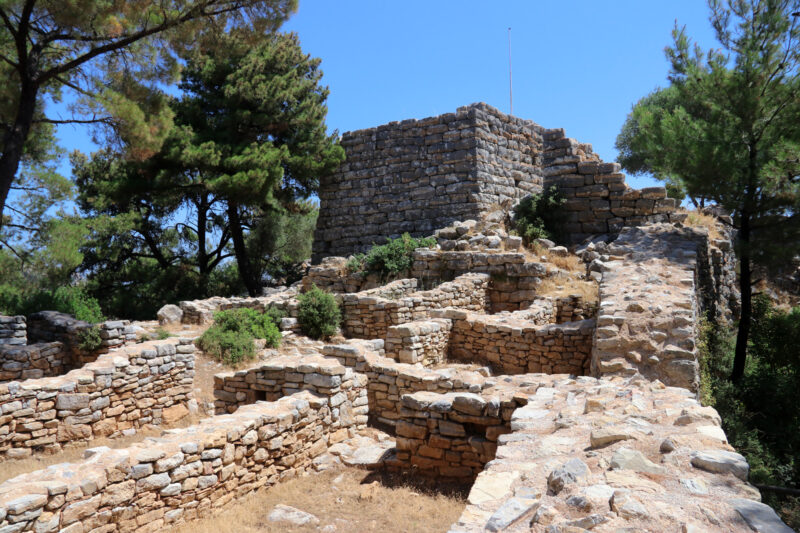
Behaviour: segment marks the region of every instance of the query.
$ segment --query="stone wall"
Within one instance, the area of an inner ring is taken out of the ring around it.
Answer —
[[[551,129],[544,132],[544,187],[556,186],[567,201],[562,209],[566,211],[566,218],[561,228],[565,242],[580,242],[589,237],[600,234],[617,234],[625,227],[662,222],[682,222],[686,214],[675,213],[678,201],[667,197],[664,187],[654,187],[637,190],[628,187],[617,163],[604,163],[592,150],[591,146],[566,137],[564,129]]]
[[[62,375],[71,367],[72,356],[62,342],[53,342],[22,346],[8,345],[0,346],[0,383],[14,381]]]
[[[77,319],[69,315],[55,311],[42,311],[31,314],[28,318],[28,338],[30,344],[56,342],[62,342],[72,358],[67,365],[74,368],[95,360],[99,354],[106,353],[110,350],[138,340],[136,333],[128,320],[111,320],[96,324],[92,324]],[[103,346],[96,351],[87,352],[79,347],[80,341],[79,332],[94,327],[98,327]]]
[[[622,379],[536,375],[528,378],[535,393],[518,393],[527,403],[512,413],[509,433],[498,437],[496,454],[472,484],[467,504],[459,520],[449,528],[451,533],[551,531],[555,532],[608,531],[698,531],[720,533],[755,531],[790,531],[769,507],[760,503],[758,490],[747,483],[748,463],[728,445],[715,409],[701,406],[690,391],[637,377]],[[430,397],[428,410],[432,416],[439,404]]]
[[[488,364],[498,374],[510,374],[537,373],[583,375],[589,373],[595,324],[594,319],[558,324],[536,324],[536,319],[532,320],[528,311],[520,311],[508,314],[489,315],[449,310],[442,314],[453,321],[449,345],[450,360]]]
[[[637,372],[650,379],[659,379],[667,384],[696,390],[699,383],[699,374],[696,345],[700,295],[696,283],[698,246],[691,229],[679,229],[672,225],[663,224],[639,228],[627,228],[609,247],[609,251],[616,259],[604,263],[600,288],[600,308],[594,345],[593,370],[596,375],[615,374],[630,376]]]
[[[320,189],[320,213],[315,234],[312,261],[317,264],[323,257],[359,252],[406,232],[416,236],[426,236],[456,220],[478,219],[499,207],[508,209],[516,200],[555,184],[567,198],[564,238],[576,243],[591,235],[617,233],[624,227],[656,222],[681,221],[683,216],[675,214],[676,200],[667,198],[664,187],[633,190],[626,186],[618,164],[602,162],[589,145],[567,138],[563,129],[546,129],[532,122],[507,115],[483,103],[477,103],[438,117],[390,123],[376,128],[345,133],[340,140],[348,158],[333,175],[322,179]]]
[[[541,128],[532,122],[505,115],[484,104],[475,104],[444,115],[417,120],[411,119],[344,134],[340,140],[348,158],[333,175],[321,179],[319,195],[321,204],[313,249],[314,262],[329,255],[348,255],[408,232],[415,236],[428,235],[454,221],[478,217],[493,205],[501,204],[541,189],[542,179],[540,174]]]
[[[416,280],[401,280],[386,287],[392,288],[404,287],[395,294],[383,288],[352,294],[341,295],[342,325],[343,334],[349,337],[369,339],[375,338],[384,339],[390,326],[427,318],[431,310],[449,307],[472,310],[483,310],[486,306],[486,292],[490,277],[480,274],[466,274],[450,282],[444,283],[431,290],[407,293],[407,296],[401,296],[409,287],[416,286]],[[396,296],[394,300],[385,296]]]
[[[415,365],[400,363],[384,356],[383,340],[355,341],[342,345],[327,345],[322,348],[323,355],[336,359],[343,365],[367,377],[367,387],[370,422],[384,426],[393,427],[403,411],[401,400],[402,395],[423,391],[429,391],[445,393],[455,391],[480,392],[486,385],[486,377],[471,371],[434,370]]]
[[[0,458],[17,458],[31,455],[34,450],[56,452],[66,443],[91,440],[96,437],[114,436],[127,429],[136,429],[146,424],[160,424],[166,411],[171,408],[185,411],[185,404],[191,400],[194,371],[194,346],[191,339],[167,339],[128,347],[109,354],[102,355],[95,361],[61,376],[0,384]]]
[[[256,297],[214,297],[202,300],[182,301],[178,303],[182,313],[181,322],[185,324],[209,324],[213,322],[213,315],[216,311],[238,308],[250,308],[263,311],[268,307],[275,305],[286,311],[293,311],[287,305],[297,294],[297,288],[293,287],[287,288],[283,287],[276,289],[266,289],[269,293],[264,296]]]
[[[214,375],[215,408],[218,414],[231,413],[241,406],[259,401],[272,401],[306,390],[326,399],[331,414],[329,424],[329,430],[342,430],[365,427],[368,417],[366,377],[343,366],[333,359],[309,355],[301,357],[277,357],[255,367],[233,372]]]
[[[519,310],[528,307],[536,297],[536,288],[547,274],[547,264],[529,260],[523,252],[448,251],[417,249],[413,255],[414,259],[411,274],[425,284],[462,275],[467,272],[488,274],[490,278],[487,297],[490,311]]]
[[[485,398],[477,394],[464,392],[441,394],[421,392],[402,396],[403,410],[396,426],[396,434],[398,469],[409,471],[413,469],[416,474],[435,479],[439,482],[455,481],[471,483],[495,455],[499,436],[510,432],[510,421],[513,411],[519,406],[512,397],[502,399],[498,397]]]
[[[149,532],[166,531],[185,521],[207,516],[238,498],[309,470],[312,459],[326,450],[333,432],[330,424],[331,410],[326,399],[303,392],[274,402],[243,406],[234,414],[208,418],[193,427],[168,431],[161,437],[123,449],[95,448],[87,451],[83,461],[58,465],[17,477],[0,485],[0,531],[56,531]]]
[[[0,316],[0,345],[23,345],[27,344],[27,326],[25,316]]]
[[[401,325],[391,326],[387,329],[385,341],[385,355],[400,362],[412,364],[419,363],[427,367],[444,363],[447,358],[452,321],[447,319],[432,319],[409,322]]]

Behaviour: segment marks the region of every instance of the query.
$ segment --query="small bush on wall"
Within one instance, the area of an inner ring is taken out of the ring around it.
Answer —
[[[256,355],[254,338],[265,339],[267,347],[276,347],[280,345],[281,334],[278,328],[278,324],[282,315],[278,310],[271,308],[264,312],[246,308],[220,311],[214,315],[215,323],[198,339],[198,346],[206,353],[218,360],[227,364],[234,365],[242,361],[254,359]]]
[[[311,290],[299,296],[299,306],[298,321],[304,334],[315,339],[321,339],[329,337],[335,334],[341,320],[341,313],[333,295],[320,289],[314,285]]]
[[[422,238],[414,238],[405,232],[400,238],[388,240],[386,244],[374,246],[365,254],[356,254],[347,263],[347,269],[351,272],[373,272],[378,273],[384,278],[397,275],[410,270],[413,263],[413,251],[419,248],[428,248],[436,245],[436,239],[432,237]]]
[[[514,229],[523,239],[526,245],[539,238],[560,240],[563,232],[561,228],[564,221],[564,212],[562,207],[566,200],[558,191],[557,187],[553,185],[541,193],[528,196],[521,200],[514,209],[513,218]]]

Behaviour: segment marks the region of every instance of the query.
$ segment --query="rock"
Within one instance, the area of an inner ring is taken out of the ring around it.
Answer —
[[[693,478],[685,479],[683,477],[680,481],[681,485],[685,487],[689,492],[693,494],[697,494],[701,495],[708,494],[708,489],[706,485],[702,479],[697,478]]]
[[[553,246],[548,249],[548,252],[553,255],[561,257],[566,257],[569,253],[566,247],[562,246]]]
[[[617,513],[619,516],[628,520],[649,518],[649,514],[643,505],[631,496],[629,491],[625,490],[616,490],[610,501],[611,510]]]
[[[520,472],[493,472],[483,471],[478,476],[470,491],[468,499],[469,503],[476,505],[490,501],[499,500],[510,494],[512,485],[520,476]]]
[[[587,465],[579,459],[573,458],[568,461],[561,467],[551,472],[548,477],[548,487],[553,494],[558,494],[567,484],[574,483],[579,478],[586,476],[589,472]]]
[[[671,438],[667,438],[662,441],[660,448],[660,452],[663,454],[671,453],[673,451],[677,448],[676,442]]]
[[[485,530],[493,532],[498,532],[504,530],[522,517],[538,507],[539,501],[535,500],[513,497],[503,503],[497,511],[495,511],[485,525]]]
[[[558,518],[559,514],[557,510],[554,507],[546,505],[541,505],[536,511],[532,520],[532,522],[537,524],[546,525],[550,524]]]
[[[738,453],[721,450],[692,451],[690,462],[693,466],[702,470],[717,473],[730,473],[742,480],[746,482],[749,471],[749,466],[745,458]]]
[[[567,504],[580,510],[585,512],[591,510],[592,506],[591,502],[583,495],[573,495],[568,497],[566,501]]]
[[[181,308],[173,304],[165,305],[157,311],[157,317],[160,325],[166,325],[180,323],[183,317],[183,312]]]
[[[359,501],[372,501],[377,494],[379,485],[379,481],[375,481],[365,485],[360,485],[359,495],[358,497]]]
[[[600,514],[595,513],[588,516],[583,517],[579,519],[570,521],[565,524],[569,526],[581,528],[585,530],[590,530],[599,525],[604,523],[609,520],[604,516]]]
[[[342,462],[349,466],[359,466],[368,468],[380,466],[389,454],[388,448],[377,446],[365,446],[357,448],[351,455],[342,455]]]
[[[313,525],[315,526],[319,524],[319,519],[314,515],[286,505],[278,504],[275,507],[268,516],[268,520],[271,522],[285,522],[296,526]]]
[[[767,533],[791,533],[793,530],[786,525],[778,516],[774,510],[768,505],[748,499],[732,499],[727,502],[742,516],[753,531]]]
[[[537,245],[545,249],[549,249],[555,246],[554,242],[548,239],[544,238],[538,238],[533,242]]]
[[[599,448],[620,441],[635,438],[627,429],[613,428],[605,428],[592,431],[590,435],[590,443],[592,448]]]
[[[637,451],[622,447],[615,452],[611,460],[610,467],[613,469],[625,469],[640,472],[647,472],[657,474],[663,474],[665,469],[647,459],[644,455]]]
[[[162,418],[164,423],[168,425],[173,424],[188,415],[189,415],[189,410],[182,404],[177,404],[167,408],[162,411]]]

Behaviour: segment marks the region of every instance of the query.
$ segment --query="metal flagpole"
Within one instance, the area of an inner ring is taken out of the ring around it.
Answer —
[[[509,114],[513,114],[513,92],[512,71],[511,48],[511,37],[510,39],[511,31],[511,26],[508,29],[508,42],[509,64],[509,91],[510,109]]]

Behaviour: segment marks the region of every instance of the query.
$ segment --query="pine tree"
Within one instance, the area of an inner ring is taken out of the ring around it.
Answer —
[[[751,318],[752,267],[757,264],[766,265],[784,260],[800,251],[800,44],[800,0],[710,0],[711,22],[722,49],[703,52],[690,42],[683,27],[673,30],[674,44],[665,50],[672,66],[669,78],[670,86],[642,99],[634,108],[617,142],[623,151],[622,164],[630,171],[652,171],[658,176],[677,179],[691,197],[709,199],[731,213],[737,238],[736,248],[740,264],[739,281],[742,305],[731,379],[737,381],[742,377],[745,366]]]

